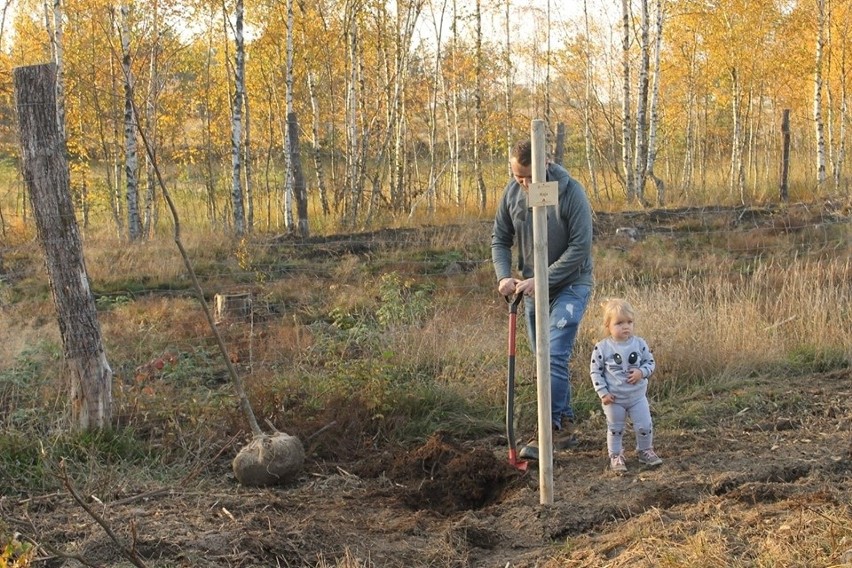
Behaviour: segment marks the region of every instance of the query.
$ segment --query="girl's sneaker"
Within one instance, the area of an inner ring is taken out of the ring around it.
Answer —
[[[662,465],[663,461],[655,452],[653,448],[651,448],[644,450],[638,450],[638,461],[643,464],[650,466],[655,466]]]
[[[625,459],[623,453],[618,454],[610,456],[610,466],[612,471],[617,474],[622,474],[627,472],[627,469]]]

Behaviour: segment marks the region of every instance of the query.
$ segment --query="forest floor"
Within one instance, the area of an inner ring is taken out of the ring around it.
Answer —
[[[656,446],[665,463],[655,468],[640,466],[631,451],[627,453],[629,472],[620,476],[609,472],[605,449],[605,425],[599,413],[578,424],[579,447],[554,453],[553,504],[541,505],[539,470],[534,462],[526,473],[509,466],[506,439],[498,434],[476,440],[457,440],[439,431],[417,447],[355,450],[347,460],[331,461],[308,454],[303,475],[289,487],[248,489],[234,481],[227,452],[175,485],[142,480],[108,502],[82,495],[87,511],[66,490],[27,498],[0,496],[2,518],[55,548],[43,549],[35,565],[48,567],[97,566],[264,567],[268,566],[433,567],[765,566],[765,559],[787,554],[788,566],[810,566],[809,557],[831,558],[831,566],[852,566],[852,407],[852,369],[846,367],[806,376],[744,377],[725,389],[703,391],[703,399],[683,401],[711,412],[696,428],[665,420],[670,406],[655,406]],[[743,396],[760,404],[742,405]]]

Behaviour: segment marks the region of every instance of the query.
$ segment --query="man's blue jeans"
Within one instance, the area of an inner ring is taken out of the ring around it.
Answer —
[[[550,339],[551,416],[554,425],[559,429],[563,417],[573,421],[574,415],[571,399],[571,390],[569,364],[579,326],[591,295],[591,286],[579,285],[569,286],[563,288],[550,299],[549,327]],[[531,347],[534,353],[536,348],[535,336],[536,322],[534,301],[525,301],[525,315]]]

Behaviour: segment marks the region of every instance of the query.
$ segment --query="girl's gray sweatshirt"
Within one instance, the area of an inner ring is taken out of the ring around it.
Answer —
[[[629,400],[645,396],[649,376],[655,371],[655,363],[653,355],[644,339],[637,336],[633,336],[625,342],[618,342],[609,337],[596,344],[591,355],[590,370],[591,379],[595,390],[599,397],[609,394],[613,395],[618,402],[625,402]],[[628,371],[632,368],[638,368],[642,371],[643,379],[635,384],[627,383]]]

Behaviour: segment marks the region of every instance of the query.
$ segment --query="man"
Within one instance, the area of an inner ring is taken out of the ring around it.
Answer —
[[[571,396],[569,362],[580,322],[584,314],[593,287],[592,266],[592,212],[583,188],[564,168],[553,162],[546,165],[546,181],[558,181],[558,206],[547,206],[548,266],[547,271],[549,293],[550,367],[551,407],[554,449],[566,449],[577,445]],[[507,296],[522,294],[530,298],[535,292],[534,270],[533,215],[527,203],[527,195],[532,174],[531,141],[523,140],[512,148],[510,163],[513,178],[507,185],[497,209],[492,236],[492,257],[500,295]],[[530,342],[535,352],[535,301],[525,301],[525,312]],[[537,437],[521,449],[518,456],[527,459],[538,459]],[[516,240],[519,248],[518,263],[520,278],[512,277],[512,248]]]

